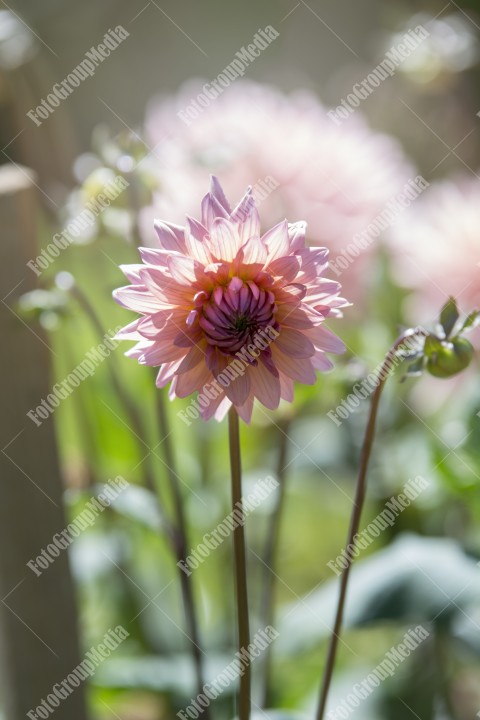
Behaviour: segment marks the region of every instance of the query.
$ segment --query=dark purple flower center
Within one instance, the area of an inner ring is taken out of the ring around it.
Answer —
[[[243,282],[240,278],[234,277],[226,287],[217,287],[211,295],[209,299],[204,302],[200,314],[199,323],[209,344],[216,347],[226,354],[235,355],[243,346],[247,346],[253,342],[256,334],[268,326],[276,328],[277,324],[274,316],[276,312],[275,296],[271,291],[258,287],[253,281]]]

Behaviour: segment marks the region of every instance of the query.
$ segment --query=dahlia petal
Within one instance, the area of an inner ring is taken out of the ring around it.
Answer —
[[[160,344],[168,343],[176,346],[178,348],[183,348],[183,353],[185,354],[184,346],[174,341],[180,333],[188,338],[188,328],[179,324],[170,317],[166,322],[163,327],[159,328],[153,323],[151,317],[146,317],[140,324],[138,330],[142,336]],[[192,342],[190,340],[188,346],[191,346]]]
[[[142,341],[142,336],[138,332],[138,324],[142,321],[142,317],[136,319],[127,325],[117,332],[114,337],[115,340],[131,340]]]
[[[242,289],[243,285],[243,281],[238,277],[233,277],[229,284],[229,288],[228,286],[229,291],[231,291],[235,293],[239,292]]]
[[[274,362],[279,371],[292,379],[305,384],[313,385],[316,381],[316,376],[310,359],[292,357],[285,354],[275,347],[272,347],[272,354]]]
[[[188,353],[182,361],[177,371],[179,375],[191,370],[195,367],[201,362],[204,363],[205,359],[205,350],[196,344]],[[211,374],[208,369],[209,376]]]
[[[170,309],[168,310],[148,315],[140,319],[138,326],[138,332],[143,338],[154,339],[162,332],[165,325],[172,314]]]
[[[280,374],[274,362],[271,349],[269,346],[265,351],[262,352],[259,359],[273,377],[275,378],[279,377]]]
[[[294,306],[299,305],[302,300],[306,296],[307,290],[306,286],[299,284],[290,284],[278,289],[275,292],[277,303],[289,303]]]
[[[280,400],[280,382],[278,378],[273,377],[263,364],[259,363],[255,368],[250,368],[248,372],[250,376],[253,394],[257,397],[262,404],[269,409],[273,410],[278,407]]]
[[[187,216],[186,220],[185,237],[185,242],[187,249],[188,255],[194,258],[204,265],[208,265],[212,260],[211,254],[209,250],[208,244],[205,238],[207,231],[203,225],[192,218]]]
[[[226,396],[221,401],[216,410],[214,414],[215,419],[220,422],[224,419],[229,410],[232,406],[231,402],[230,402]]]
[[[229,385],[225,389],[225,393],[234,405],[241,405],[245,403],[249,395],[251,387],[251,383],[249,373],[245,371],[244,375],[240,375],[231,381]]]
[[[145,352],[145,351],[150,349],[155,344],[152,342],[148,342],[143,339],[134,346],[125,351],[124,355],[127,357],[131,357],[137,359],[141,357]]]
[[[174,306],[182,306],[186,307],[191,301],[191,286],[181,285],[172,277],[166,274],[167,273],[159,268],[147,267],[140,273],[142,281],[156,298],[158,298],[159,305],[163,307]]]
[[[173,401],[177,397],[175,392],[177,381],[177,375],[176,375],[172,378],[168,393],[169,400]]]
[[[218,396],[211,400],[208,406],[200,408],[200,414],[203,420],[208,420],[212,417],[219,421],[223,419],[232,405],[223,392],[221,392]]]
[[[245,244],[251,237],[260,238],[260,218],[252,195],[247,193],[232,214],[231,218],[232,220],[238,222],[238,229],[241,240]]]
[[[230,215],[231,220],[235,222],[243,222],[256,207],[252,192],[252,188],[250,185],[241,199]]]
[[[303,249],[305,246],[306,229],[307,227],[306,222],[302,221],[294,223],[288,223],[288,232],[290,243],[289,252],[295,253]]]
[[[327,328],[323,325],[304,331],[316,346],[323,350],[337,354],[345,353],[345,343]]]
[[[328,266],[328,251],[324,248],[315,249],[313,248],[307,248],[298,252],[296,256],[300,259],[300,268],[299,281],[303,283],[309,283],[315,280]]]
[[[184,328],[182,327],[181,323],[176,323],[177,327],[179,331],[177,335],[174,339],[174,344],[179,347],[190,348],[192,345],[197,344],[203,339],[203,334],[198,326],[193,328],[188,326]]]
[[[280,373],[279,377],[281,398],[288,402],[293,402],[294,398],[294,384],[292,379],[284,374]]]
[[[282,328],[282,329],[278,337],[275,341],[275,344],[281,352],[293,357],[302,358],[311,358],[315,353],[315,347],[312,341],[304,334],[290,328]]]
[[[140,357],[139,360],[140,363],[149,365],[158,366],[164,363],[175,361],[185,356],[185,349],[174,345],[170,342],[156,340],[153,344],[153,346],[144,352],[144,363]]]
[[[120,265],[119,268],[125,276],[131,283],[136,284],[140,283],[140,270],[144,267],[143,264],[132,264],[128,265]]]
[[[235,408],[239,416],[246,424],[250,424],[253,410],[254,401],[253,397],[249,397],[243,405],[235,405]]]
[[[341,285],[336,281],[318,277],[314,284],[310,286],[307,294],[308,302],[312,302],[323,299],[328,296],[335,295],[341,290]]]
[[[300,270],[300,263],[296,256],[292,255],[290,256],[280,257],[272,261],[268,266],[268,271],[272,272],[276,276],[280,277],[283,284],[288,284],[295,280]]]
[[[154,248],[140,247],[138,249],[144,264],[163,267],[167,267],[167,258],[175,251]]]
[[[113,291],[113,296],[117,303],[128,309],[142,313],[155,313],[165,307],[165,303],[151,293],[149,289],[142,285],[136,286],[132,285],[119,288]]]
[[[278,306],[276,317],[277,322],[282,326],[285,325],[300,330],[311,329],[315,323],[323,322],[324,318],[320,315],[318,315],[312,311],[310,312],[310,308],[302,303],[295,306],[288,303],[283,304]],[[313,320],[315,316],[316,321]]]
[[[168,384],[176,374],[178,368],[182,361],[182,358],[178,360],[161,365],[156,379],[156,387],[161,388]]]
[[[195,391],[202,389],[205,384],[212,380],[212,375],[204,363],[199,363],[186,372],[176,375],[176,380],[175,393],[178,398],[186,397]]]
[[[211,175],[210,180],[210,192],[220,204],[225,211],[230,215],[232,211],[229,203],[225,195],[222,187],[218,179],[215,175]]]
[[[263,265],[267,259],[267,250],[263,242],[260,238],[252,236],[240,249],[238,255],[240,262],[247,264],[255,264],[257,263]]]
[[[273,227],[262,236],[262,240],[265,244],[268,250],[268,255],[269,261],[288,255],[290,252],[290,241],[287,221],[284,220]]]
[[[132,348],[124,354],[128,357],[136,357],[139,363],[151,366],[159,366],[164,363],[177,360],[185,355],[185,349],[176,347],[169,343],[156,341],[146,344],[139,344],[139,348]]]
[[[161,220],[154,220],[154,227],[160,242],[161,247],[166,250],[176,251],[185,254],[186,250],[184,238],[184,228],[175,224],[166,222]]]
[[[316,370],[323,372],[327,372],[333,369],[334,366],[332,361],[322,352],[317,350],[316,354],[314,358],[312,358],[312,363]]]
[[[212,255],[216,260],[231,261],[235,258],[238,250],[238,239],[236,235],[234,227],[230,221],[220,218],[216,218],[211,225],[210,234],[210,251]]]
[[[216,218],[221,218],[228,219],[230,214],[221,204],[217,198],[209,192],[203,199],[201,204],[202,218],[202,224],[209,230],[210,230]]]
[[[190,257],[182,256],[172,256],[168,258],[167,263],[168,268],[172,276],[179,284],[190,286],[203,276],[203,267],[197,261]]]

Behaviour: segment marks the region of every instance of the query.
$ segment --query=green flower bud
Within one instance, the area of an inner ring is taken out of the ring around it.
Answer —
[[[427,369],[433,376],[443,378],[448,378],[464,370],[470,363],[474,354],[474,349],[469,341],[461,337],[457,337],[449,341],[436,341],[428,344],[428,349],[426,342]]]

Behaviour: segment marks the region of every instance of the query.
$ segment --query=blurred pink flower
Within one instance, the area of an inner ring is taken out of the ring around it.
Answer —
[[[251,184],[266,223],[272,224],[286,217],[303,217],[308,224],[310,241],[330,248],[333,258],[351,242],[356,233],[362,232],[413,175],[396,140],[370,130],[358,111],[338,127],[327,115],[327,111],[313,95],[305,91],[288,96],[269,86],[239,81],[226,90],[187,125],[178,115],[202,89],[200,82],[192,82],[177,95],[155,103],[147,114],[146,123],[148,142],[154,150],[161,188],[153,207],[144,212],[143,226],[146,239],[151,236],[151,220],[155,214],[181,222],[185,214],[192,212],[198,196],[210,173],[220,174],[227,194],[238,198],[247,185]],[[345,273],[342,282],[355,296],[360,295],[368,280],[364,272],[364,262],[359,257]],[[266,185],[278,186],[264,198]]]
[[[480,179],[465,175],[453,180],[445,180],[431,184],[402,215],[387,236],[392,252],[392,265],[394,277],[399,284],[412,289],[412,293],[406,302],[405,313],[407,321],[431,323],[438,315],[440,309],[450,295],[457,299],[459,307],[466,313],[480,306]]]
[[[308,384],[315,384],[315,370],[325,371],[333,367],[325,352],[341,353],[344,349],[343,342],[324,326],[324,318],[341,315],[340,308],[348,304],[339,296],[340,284],[322,276],[328,266],[326,248],[305,248],[305,223],[288,224],[285,220],[261,236],[259,216],[249,189],[233,212],[216,178],[212,178],[211,191],[202,200],[202,223],[187,216],[185,228],[161,220],[155,223],[160,249],[139,248],[143,264],[122,267],[132,285],[116,290],[114,296],[118,303],[143,315],[123,329],[117,337],[136,341],[136,345],[126,353],[143,364],[160,367],[157,379],[158,388],[171,382],[170,398],[184,397],[201,390],[208,399],[201,411],[205,420],[215,415],[219,420],[233,403],[245,423],[250,421],[255,397],[269,409],[277,408],[281,399],[293,401],[293,380]]]

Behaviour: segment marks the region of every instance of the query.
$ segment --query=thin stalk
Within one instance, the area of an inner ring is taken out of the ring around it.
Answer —
[[[115,393],[123,406],[129,421],[131,429],[138,443],[140,455],[149,447],[144,426],[137,407],[126,391],[118,373],[114,355],[111,355],[106,366]],[[165,529],[171,536],[172,530],[163,510],[164,505],[159,493],[151,460],[150,451],[142,464],[142,471],[144,479],[144,483],[153,494],[159,498],[159,509]],[[86,314],[98,336],[102,340],[105,334],[104,328],[95,310],[87,296],[76,284],[70,291]]]
[[[247,584],[245,534],[243,521],[244,515],[242,504],[241,469],[240,440],[239,433],[239,417],[233,406],[229,412],[228,418],[229,422],[229,440],[231,475],[232,497],[232,505],[233,511],[240,512],[241,517],[233,532],[235,567],[235,579],[238,632],[238,647],[241,654],[243,648],[247,650],[250,640]],[[240,677],[240,682],[238,706],[238,714],[239,720],[249,720],[251,703],[251,680],[250,665],[246,664],[245,671]]]
[[[159,428],[161,436],[167,476],[174,506],[175,522],[175,529],[173,546],[177,559],[177,563],[184,561],[188,553],[188,540],[187,525],[183,505],[183,501],[179,486],[178,475],[175,470],[175,461],[163,391],[160,388],[157,392],[157,415]],[[185,616],[195,668],[197,695],[202,694],[205,682],[204,673],[203,652],[200,645],[199,627],[192,586],[192,575],[184,572],[178,564],[181,590]],[[208,720],[209,712],[208,706],[203,712],[203,717]]]
[[[145,462],[144,480],[146,485],[157,499],[157,504],[169,543],[177,562],[183,561],[187,555],[188,543],[182,500],[178,485],[178,477],[174,469],[174,459],[167,414],[164,405],[162,392],[157,391],[157,413],[159,426],[165,457],[165,463],[174,505],[175,521],[172,523],[165,513],[163,500],[159,489],[159,485],[155,480],[149,452]],[[188,636],[190,640],[190,647],[195,670],[197,694],[203,692],[204,682],[203,659],[199,641],[198,624],[190,578],[177,564]],[[121,401],[130,420],[131,426],[142,449],[148,445],[143,423],[137,408],[125,390],[112,357],[107,365],[114,390]],[[104,329],[92,305],[81,289],[74,285],[72,293],[86,313],[99,336],[103,339]],[[203,711],[204,720],[208,720],[209,712],[208,708]]]
[[[354,502],[347,539],[345,547],[355,547],[355,536],[358,532],[366,491],[366,481],[368,466],[375,434],[376,421],[379,403],[384,386],[392,368],[398,351],[407,339],[412,339],[415,335],[424,336],[426,331],[420,330],[408,331],[397,339],[388,352],[377,374],[378,383],[372,396],[368,420],[363,443],[355,492]],[[334,625],[329,644],[326,666],[321,686],[319,705],[315,720],[323,720],[336,657],[338,643],[342,626],[346,594],[352,561],[353,553],[350,553],[347,559],[347,565],[341,576],[339,595]]]
[[[279,444],[276,472],[276,477],[279,483],[276,496],[276,501],[270,516],[267,530],[265,547],[263,555],[263,584],[260,603],[261,626],[266,627],[273,624],[274,618],[274,603],[276,583],[276,575],[275,571],[285,496],[286,474],[286,463],[288,443],[288,432],[290,425],[290,419],[286,418],[280,425]],[[272,707],[272,689],[271,684],[272,658],[271,645],[264,650],[263,669],[263,686],[261,690],[260,706],[264,708]]]

